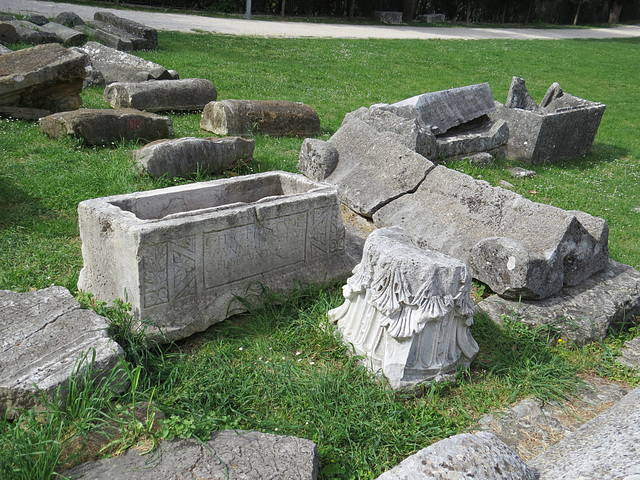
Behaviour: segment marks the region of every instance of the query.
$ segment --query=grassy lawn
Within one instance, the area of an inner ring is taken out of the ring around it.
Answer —
[[[546,345],[545,337],[510,323],[501,329],[478,313],[472,332],[482,351],[469,372],[460,372],[457,384],[425,387],[419,396],[393,392],[383,387],[346,355],[347,350],[326,327],[326,310],[342,303],[338,286],[309,288],[286,299],[266,299],[264,307],[212,327],[196,339],[149,352],[141,346],[140,335],[127,330],[126,308],[96,307],[110,318],[129,355],[122,365],[134,383],[122,397],[95,386],[92,396],[81,389],[70,403],[79,407],[62,411],[53,404],[43,415],[25,414],[19,422],[0,422],[0,478],[49,478],[52,472],[97,454],[111,454],[128,447],[175,436],[206,438],[212,429],[239,428],[306,437],[317,443],[321,457],[320,478],[373,478],[434,441],[472,428],[479,417],[530,394],[549,400],[568,396],[581,374],[594,373],[638,385],[638,379],[611,361],[628,333],[624,330],[604,342],[579,349]],[[279,99],[305,102],[318,110],[325,140],[337,130],[347,112],[379,102],[391,103],[420,93],[488,81],[495,99],[505,101],[512,75],[524,77],[535,100],[541,100],[548,86],[557,80],[567,93],[608,104],[593,148],[587,156],[553,165],[530,167],[538,176],[526,179],[511,178],[505,168],[519,164],[503,158],[490,168],[478,169],[459,161],[454,167],[497,185],[502,178],[513,184],[516,191],[530,199],[603,217],[609,222],[611,257],[640,269],[640,145],[640,92],[636,86],[640,68],[640,40],[488,41],[445,41],[273,39],[159,32],[160,50],[138,54],[179,72],[182,78],[198,77],[213,80],[221,99]],[[35,122],[0,119],[0,289],[27,291],[61,284],[75,293],[81,259],[76,210],[79,200],[156,188],[210,177],[156,180],[133,173],[129,152],[136,144],[88,148],[71,139],[53,140],[41,134]],[[295,171],[301,139],[281,139],[258,135],[254,163],[230,175],[279,169]],[[199,128],[199,114],[171,114],[177,136],[211,136]],[[166,419],[154,427],[151,410],[142,423],[131,414],[131,406],[152,400]],[[106,108],[101,89],[87,89],[83,94],[86,107]],[[109,440],[91,448],[91,432],[107,429]]]

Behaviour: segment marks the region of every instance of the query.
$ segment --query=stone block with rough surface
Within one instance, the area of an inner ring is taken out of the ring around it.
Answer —
[[[402,23],[403,12],[399,11],[373,11],[373,17],[377,20],[383,23],[388,24],[398,24]]]
[[[453,436],[433,444],[406,459],[397,466],[379,476],[376,480],[479,480],[536,480],[540,478],[537,471],[529,466],[514,452],[494,435],[487,432],[480,432],[475,434],[465,433]]]
[[[370,234],[365,243],[362,260],[354,270],[343,289],[345,300],[341,306],[329,311],[328,316],[338,327],[344,341],[353,345],[356,355],[362,355],[364,364],[374,373],[383,375],[393,389],[407,389],[426,382],[452,381],[459,366],[468,368],[478,352],[478,347],[469,330],[475,310],[471,298],[471,277],[467,266],[459,261],[437,252],[423,250],[415,246],[400,227],[377,229]]]
[[[302,137],[320,135],[320,121],[316,111],[311,107],[300,102],[255,100],[229,100],[208,103],[203,110],[200,126],[203,129],[219,135],[239,135],[244,136],[259,133],[274,136],[297,136]]]
[[[479,307],[486,312],[493,321],[501,324],[503,317],[515,318],[532,325],[549,325],[556,329],[564,340],[579,345],[602,340],[607,336],[609,328],[612,324],[621,324],[640,314],[640,272],[629,266],[609,260],[606,269],[586,279],[576,286],[563,288],[558,294],[538,301],[507,299],[496,296],[489,297],[479,303]]]
[[[42,132],[56,138],[72,135],[77,138],[82,140],[88,145],[109,145],[125,140],[136,140],[147,142],[172,137],[174,133],[172,121],[169,117],[154,114],[133,109],[118,109],[114,110],[100,109],[80,109],[75,111],[56,113],[40,119],[40,128]]]
[[[217,91],[211,80],[194,78],[190,79],[170,80],[158,80],[150,82],[115,82],[107,85],[102,98],[114,108],[134,108],[149,111],[189,111],[202,110],[205,105],[217,99]]]
[[[620,352],[620,356],[616,358],[616,361],[623,365],[640,371],[640,337],[636,337],[636,338],[626,341],[623,347]]]
[[[79,31],[54,22],[49,22],[40,27],[41,31],[48,32],[55,35],[59,43],[61,43],[66,47],[83,45],[87,40],[87,35],[84,33]]]
[[[25,20],[13,20],[8,22],[15,26],[15,28],[19,41],[25,43],[33,45],[37,45],[53,43],[57,43],[58,39],[55,33],[50,32],[43,30],[40,26]]]
[[[94,353],[93,370],[98,374],[105,374],[118,363],[118,357],[124,354],[119,345],[111,340],[107,332],[109,321],[90,310],[84,310],[65,287],[56,286],[33,292],[23,293],[0,290],[0,417],[17,415],[19,409],[28,409],[36,405],[34,396],[39,390],[52,397],[58,387],[62,389],[60,398],[64,398],[70,375],[76,368],[84,369],[87,364],[81,362],[82,358],[91,361]]]
[[[97,299],[108,301],[126,297],[131,304],[136,318],[153,322],[146,332],[156,341],[166,341],[184,338],[245,309],[246,305],[237,298],[251,300],[264,286],[275,292],[288,292],[300,282],[323,282],[346,277],[357,262],[345,249],[345,233],[335,187],[310,181],[299,175],[282,172],[258,174],[83,201],[78,208],[83,264],[77,288],[93,293]]]
[[[145,40],[145,42],[140,49],[151,50],[158,48],[158,33],[156,29],[139,23],[129,19],[117,16],[111,12],[104,11],[100,12],[95,12],[94,17],[95,20],[109,24],[126,32],[141,38]]]
[[[604,220],[581,212],[570,212],[554,207],[533,202],[513,192],[489,184],[443,166],[436,166],[427,176],[414,193],[406,194],[382,207],[372,216],[377,227],[396,225],[404,228],[416,244],[422,248],[436,250],[468,263],[475,278],[487,284],[495,293],[511,298],[542,299],[558,293],[564,285],[577,285],[608,265],[608,226]]]
[[[240,161],[246,162],[251,161],[255,146],[255,140],[238,137],[228,137],[220,138],[216,137],[204,138],[184,137],[179,139],[154,141],[139,149],[132,151],[133,158],[141,170],[157,178],[164,176],[173,177],[195,173],[199,170],[206,171],[211,174],[219,174],[234,167]]]
[[[316,445],[312,441],[300,438],[256,432],[230,431],[214,432],[208,442],[201,443],[194,439],[159,442],[158,447],[152,454],[142,455],[140,451],[132,449],[117,457],[86,463],[62,473],[68,477],[80,480],[111,480],[115,479],[142,480],[174,479],[223,480],[269,479],[288,480],[316,480],[319,467],[319,457]]]

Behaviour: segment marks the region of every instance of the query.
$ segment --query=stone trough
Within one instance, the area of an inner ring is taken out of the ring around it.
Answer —
[[[351,259],[345,250],[345,230],[342,222],[336,187],[307,180],[302,176],[283,172],[271,172],[89,200],[79,203],[79,220],[84,264],[77,288],[93,293],[98,299],[109,301],[126,297],[138,319],[153,322],[147,331],[152,340],[163,342],[184,338],[245,309],[245,305],[239,298],[250,299],[264,287],[274,291],[289,291],[299,282],[324,281],[346,277],[357,261]]]

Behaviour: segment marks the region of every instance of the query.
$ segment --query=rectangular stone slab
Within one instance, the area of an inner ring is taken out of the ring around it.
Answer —
[[[284,172],[265,173],[90,200],[79,203],[78,209],[84,266],[80,273],[78,288],[92,293],[100,300],[128,299],[137,318],[153,322],[147,333],[156,341],[164,341],[184,338],[245,309],[237,297],[250,299],[264,286],[274,291],[289,291],[298,282],[322,282],[345,277],[358,260],[350,258],[345,249],[345,234],[335,187],[310,181],[301,176]]]
[[[107,85],[104,91],[103,99],[110,104],[112,108],[134,108],[149,111],[189,111],[202,110],[206,104],[217,99],[217,90],[211,81],[206,79],[192,78],[190,79],[166,80],[158,80],[151,82],[115,82]]]

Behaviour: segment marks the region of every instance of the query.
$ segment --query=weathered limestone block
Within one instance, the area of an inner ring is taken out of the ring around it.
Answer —
[[[525,84],[525,80],[519,77],[513,76],[505,106],[508,108],[515,108],[533,111],[537,111],[539,107],[528,91]]]
[[[58,42],[63,44],[66,47],[83,45],[87,40],[87,35],[84,33],[57,23],[49,22],[40,27],[42,31],[54,34],[56,37]]]
[[[80,16],[73,12],[62,12],[55,17],[55,22],[70,28],[81,25],[85,25],[84,20]]]
[[[446,19],[444,14],[427,14],[425,15],[420,15],[416,17],[416,20],[420,22],[433,23],[444,23]]]
[[[470,480],[474,479],[491,480],[538,480],[540,476],[536,470],[526,465],[521,458],[494,435],[487,432],[479,432],[475,434],[465,433],[453,436],[433,444],[406,459],[397,466],[379,476],[376,480],[428,480],[443,479]]]
[[[77,52],[68,50],[57,44],[47,44],[21,50],[0,56],[0,71],[12,73],[0,77],[0,105],[41,109],[52,111],[74,110],[82,105],[80,94],[82,90],[82,82],[85,72],[85,59],[83,55]]]
[[[5,46],[1,44],[0,45],[0,55],[13,52],[12,51],[12,50]]]
[[[398,24],[402,23],[402,19],[403,13],[400,11],[373,11],[373,17],[377,20],[383,23],[388,24]]]
[[[558,293],[564,285],[575,286],[608,265],[608,226],[604,220],[581,212],[568,212],[558,208],[533,202],[517,194],[439,165],[432,170],[414,193],[404,195],[378,210],[373,217],[376,227],[395,225],[402,226],[418,246],[439,251],[468,263],[475,278],[487,284],[495,292],[507,298],[542,299]]]
[[[217,91],[211,80],[193,78],[178,80],[158,80],[151,82],[115,82],[108,85],[104,92],[104,100],[114,108],[133,108],[150,111],[187,111],[202,110],[209,102],[217,100]]]
[[[59,42],[57,36],[53,33],[44,31],[40,26],[25,20],[17,20],[8,22],[14,25],[19,41],[25,43],[35,45]]]
[[[16,30],[16,26],[8,21],[2,21],[0,24],[0,42],[11,44],[16,43],[20,40],[18,34]]]
[[[448,129],[473,120],[494,110],[495,106],[491,91],[488,83],[479,84],[446,90],[421,94],[393,104],[386,107],[400,115],[409,118],[420,118],[431,130],[436,135],[445,133]]]
[[[86,145],[107,145],[124,140],[138,140],[146,142],[172,137],[174,133],[173,129],[172,120],[168,117],[132,109],[117,109],[113,110],[101,109],[81,109],[74,111],[56,113],[40,119],[40,128],[42,132],[56,138],[71,135],[83,140]]]
[[[345,277],[357,262],[345,249],[345,233],[335,187],[310,181],[299,175],[282,172],[258,174],[83,201],[78,208],[84,266],[80,273],[78,288],[93,293],[97,299],[110,301],[127,296],[137,319],[152,321],[152,326],[147,331],[151,339],[161,342],[184,338],[245,309],[246,305],[237,298],[250,299],[262,285],[276,292],[288,292],[299,282],[322,282]]]
[[[583,425],[583,426],[530,461],[529,465],[537,469],[543,479],[566,480],[582,479],[587,480],[601,480],[634,479],[640,476],[640,467],[637,452],[640,441],[640,410],[638,406],[640,399],[640,389],[636,388],[611,408]]]
[[[507,144],[507,155],[518,160],[534,164],[553,163],[564,158],[583,156],[589,151],[597,133],[606,105],[586,100],[563,93],[559,85],[553,84],[542,103],[543,107],[535,110],[527,110],[520,108],[511,108],[496,101],[497,107],[491,114],[492,119],[505,119],[509,127],[509,140]]]
[[[217,102],[211,102],[206,105],[202,114],[200,128],[221,135],[250,135],[254,133],[259,133],[274,136],[314,136],[320,134],[320,121],[316,111],[311,107],[299,102],[283,101],[237,100],[225,100]]]
[[[468,123],[462,126],[455,127],[449,130],[445,133],[436,137],[437,149],[438,155],[445,158],[460,157],[475,153],[495,151],[507,143],[509,136],[509,131],[507,123],[503,120],[492,121],[486,117],[481,117],[481,121]]]
[[[636,337],[636,338],[626,341],[623,348],[620,351],[620,355],[616,359],[617,362],[630,368],[640,371],[640,337]]]
[[[379,132],[369,125],[354,117],[342,126],[328,141],[339,154],[338,162],[330,175],[323,180],[338,187],[341,201],[351,209],[359,214],[370,218],[377,210],[390,201],[410,191],[414,191],[430,170],[434,167],[433,163],[404,145],[398,135],[390,132]],[[309,149],[310,144],[306,143],[301,150],[299,168],[316,169],[323,170],[324,161],[317,150]],[[316,159],[320,161],[316,168],[312,164]]]
[[[47,23],[50,23],[48,19],[42,15],[36,14],[27,14],[24,19],[27,21],[36,25],[41,26]]]
[[[479,307],[487,313],[491,319],[497,323],[503,323],[503,317],[514,318],[532,325],[551,325],[560,332],[561,338],[571,343],[581,345],[602,340],[607,336],[609,327],[613,324],[620,324],[634,316],[640,315],[640,273],[631,267],[609,260],[606,270],[592,276],[576,286],[563,288],[558,294],[539,301],[508,299],[492,296],[480,302]]]
[[[120,51],[128,52],[134,50],[142,50],[147,43],[145,39],[138,37],[107,23],[94,20],[91,25],[95,28],[93,34],[98,41],[106,46],[113,48]]]
[[[99,70],[102,74],[107,84],[114,82],[141,82],[149,80],[171,80],[173,77],[168,70],[156,63],[145,60],[141,58],[109,47],[96,42],[88,42],[80,49],[89,56],[90,62],[94,69]]]
[[[228,137],[220,138],[216,137],[204,138],[184,137],[179,139],[154,141],[139,149],[132,151],[133,158],[141,170],[157,178],[166,175],[171,178],[197,172],[199,168],[212,174],[219,174],[234,167],[239,161],[251,161],[255,146],[255,140],[238,137]]]
[[[227,430],[214,432],[205,444],[193,439],[184,439],[160,442],[154,452],[148,455],[132,449],[117,457],[87,463],[63,472],[65,476],[80,480],[109,480],[127,478],[134,480],[187,479],[215,480],[220,479],[239,480],[248,479],[311,480],[316,480],[319,467],[319,457],[316,445],[310,440],[295,437],[276,435],[252,431]]]
[[[102,12],[97,12],[93,15],[95,20],[106,23],[138,37],[142,38],[146,41],[142,48],[150,50],[158,48],[158,34],[156,29],[122,17],[119,17],[110,12]]]
[[[337,324],[344,341],[353,345],[356,355],[362,355],[366,366],[376,373],[381,373],[393,389],[409,388],[424,382],[453,380],[458,366],[468,367],[478,352],[478,347],[469,330],[475,310],[470,296],[471,278],[468,267],[461,262],[434,251],[425,251],[415,246],[401,228],[392,227],[374,230],[365,242],[362,261],[354,270],[343,289],[345,304],[328,312],[330,319]]]
[[[0,416],[4,418],[6,413],[10,417],[18,414],[17,410],[30,408],[36,405],[34,395],[41,391],[53,397],[56,389],[61,386],[63,398],[72,370],[86,368],[86,364],[79,363],[84,354],[90,362],[95,351],[93,370],[102,376],[118,363],[118,356],[124,354],[119,345],[111,340],[106,331],[109,321],[90,310],[81,309],[80,305],[65,287],[56,286],[33,292],[21,293],[0,290]]]
[[[338,152],[333,145],[329,142],[317,139],[308,138],[303,141],[297,167],[299,171],[303,173],[310,180],[322,182],[335,170],[339,160],[339,156]]]

